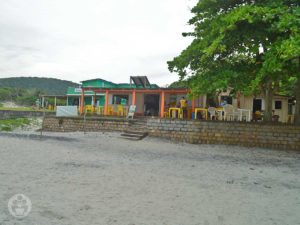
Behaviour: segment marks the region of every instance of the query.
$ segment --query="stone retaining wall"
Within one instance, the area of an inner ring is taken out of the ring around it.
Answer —
[[[238,145],[250,147],[262,147],[280,149],[287,149],[300,150],[300,126],[277,124],[248,123],[242,122],[229,122],[207,121],[185,121],[165,119],[148,119],[147,124],[151,136],[160,137],[164,137],[172,140],[198,144],[221,144]]]
[[[40,111],[25,111],[7,110],[0,110],[0,119],[18,118],[23,117],[43,117],[44,113],[44,112]],[[55,112],[46,112],[45,111],[45,115],[55,115]]]
[[[300,126],[281,124],[270,124],[256,123],[234,122],[206,121],[191,121],[164,119],[148,119],[147,122],[148,131],[150,136],[166,138],[176,141],[198,144],[219,144],[238,145],[250,147],[259,147],[279,149],[283,149],[300,150]],[[111,118],[87,117],[85,124],[82,117],[46,117],[43,124],[43,130],[48,131],[62,132],[83,131],[123,131],[127,129],[129,124],[135,122],[124,118]]]
[[[58,132],[65,132],[84,131],[88,132],[103,131],[121,131],[125,130],[128,126],[130,122],[127,120],[123,118],[119,119],[120,118],[109,118],[87,117],[85,122],[83,118],[84,117],[45,117],[44,121],[43,122],[43,130],[45,131]]]

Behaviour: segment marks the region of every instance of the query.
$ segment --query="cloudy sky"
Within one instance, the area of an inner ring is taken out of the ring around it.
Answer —
[[[181,36],[182,32],[190,30],[187,21],[191,17],[190,8],[197,2],[193,0],[25,0],[0,0],[0,77],[25,76],[43,76],[64,79],[78,82],[82,80],[98,77],[116,82],[128,82],[130,75],[147,75],[152,83],[157,83],[161,85],[169,84],[177,79],[177,75],[168,73],[166,61],[177,55],[192,41]]]

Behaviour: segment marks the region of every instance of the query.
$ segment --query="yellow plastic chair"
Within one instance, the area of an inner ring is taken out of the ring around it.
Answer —
[[[117,115],[120,116],[124,116],[124,109],[122,105],[117,105]]]
[[[169,118],[169,112],[164,112],[164,118]]]
[[[112,106],[108,106],[108,115],[113,115],[114,113],[114,107]]]
[[[94,113],[94,107],[91,105],[86,105],[85,108],[85,112],[88,113]]]

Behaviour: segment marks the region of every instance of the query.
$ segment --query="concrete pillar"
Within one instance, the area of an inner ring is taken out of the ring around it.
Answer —
[[[108,105],[109,97],[109,92],[110,91],[106,90],[105,100],[104,115],[108,115],[108,109],[109,103]]]
[[[80,114],[83,115],[84,113],[84,90],[82,87],[81,99],[80,110]]]
[[[136,90],[134,90],[132,94],[132,105],[136,105]]]
[[[165,93],[163,90],[161,93],[160,109],[160,117],[163,118],[164,116],[165,102]]]

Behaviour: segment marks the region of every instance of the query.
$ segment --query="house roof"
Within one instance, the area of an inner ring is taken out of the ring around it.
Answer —
[[[151,84],[146,76],[131,76],[130,78],[130,83],[115,83],[99,78],[91,79],[82,81],[82,86],[85,88],[91,88],[89,87],[104,89],[108,88],[119,89],[157,89],[160,87],[159,86],[155,84]],[[102,85],[101,85],[96,81],[98,81],[102,82]],[[131,82],[131,81],[133,81],[133,85]],[[89,83],[91,82],[92,84]]]
[[[106,80],[101,78],[93,78],[95,79],[90,79],[82,81],[81,82],[81,83],[85,82],[94,81],[100,81],[114,85],[116,85],[116,83],[109,81]]]

